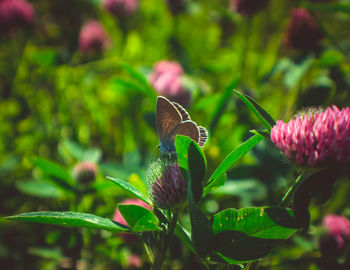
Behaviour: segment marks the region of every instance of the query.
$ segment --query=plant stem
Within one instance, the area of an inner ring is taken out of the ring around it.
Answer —
[[[168,248],[170,244],[175,227],[176,227],[177,221],[179,214],[180,211],[179,210],[175,210],[171,219],[171,222],[169,223],[167,235],[166,235],[164,240],[164,244],[160,252],[160,255],[156,257],[154,263],[153,267],[153,270],[160,270],[164,262]]]
[[[305,174],[303,173],[301,173],[297,178],[293,184],[289,189],[282,199],[280,203],[279,202],[279,206],[287,206],[291,199],[295,191],[300,185],[303,181]]]

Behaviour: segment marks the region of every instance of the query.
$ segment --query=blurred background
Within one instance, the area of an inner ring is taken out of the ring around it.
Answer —
[[[0,0],[0,215],[5,216],[32,211],[81,211],[113,219],[117,204],[128,198],[124,192],[106,179],[107,175],[127,180],[147,194],[147,167],[157,156],[158,139],[155,128],[155,107],[157,95],[162,95],[183,105],[196,123],[209,129],[209,139],[204,148],[208,163],[208,176],[231,151],[250,136],[249,129],[264,129],[260,122],[232,92],[233,88],[251,96],[276,119],[288,120],[299,110],[309,106],[324,107],[336,104],[339,108],[350,105],[350,2],[346,0],[284,0],[224,0],[220,1],[170,0]],[[71,229],[39,224],[28,224],[0,219],[0,265],[10,269],[149,269],[142,246],[135,239],[102,231]],[[238,208],[256,205],[277,205],[295,176],[293,169],[266,139],[245,156],[229,173],[227,183],[207,196],[201,205],[209,216],[228,207]],[[322,245],[327,230],[321,223],[326,214],[350,215],[349,180],[343,179],[336,183],[328,204],[311,208],[311,226],[309,232],[296,235],[270,254],[259,266],[264,269],[343,269],[349,259],[349,246],[330,256]],[[199,266],[191,252],[174,240],[169,255],[169,269],[188,269]],[[189,228],[188,214],[184,213],[180,222]]]

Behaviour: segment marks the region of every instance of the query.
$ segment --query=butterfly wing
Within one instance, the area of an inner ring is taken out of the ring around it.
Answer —
[[[184,121],[191,120],[191,119],[187,111],[179,104],[175,102],[172,102],[172,103],[180,113],[182,117],[182,121]]]
[[[170,136],[182,121],[182,118],[180,113],[174,105],[167,99],[165,97],[159,96],[157,100],[156,111],[156,124],[158,136],[160,140],[161,143],[167,141],[171,141]]]
[[[207,128],[205,128],[201,126],[198,127],[199,131],[199,138],[198,142],[199,146],[201,146],[202,147],[206,142],[208,138],[208,133],[206,129]]]
[[[199,130],[195,122],[191,121],[192,120],[188,120],[183,122],[182,122],[175,128],[170,137],[172,141],[174,141],[177,134],[182,135],[188,136],[189,137],[195,141],[198,142],[199,138]]]

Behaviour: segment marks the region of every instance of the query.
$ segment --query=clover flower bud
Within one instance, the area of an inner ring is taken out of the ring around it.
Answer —
[[[90,20],[83,25],[80,32],[79,39],[79,48],[81,52],[85,53],[96,52],[100,52],[104,50],[108,47],[109,43],[109,39],[105,30],[102,24],[98,21],[94,20]]]
[[[134,13],[138,6],[138,0],[104,0],[102,3],[103,8],[113,15],[119,17],[127,17]]]
[[[230,3],[230,10],[237,12],[244,16],[249,16],[254,14],[265,8],[268,4],[269,0],[231,0]]]
[[[154,203],[158,208],[165,209],[170,209],[175,208],[180,205],[183,201],[186,195],[187,187],[187,183],[183,176],[177,163],[171,162],[164,162],[159,160],[152,164],[149,170],[149,178],[150,194]]]
[[[7,31],[10,31],[18,27],[28,25],[32,23],[34,18],[34,10],[31,4],[24,0],[2,0],[0,3],[0,28],[1,28]]]
[[[296,49],[306,51],[315,50],[323,37],[321,30],[314,19],[311,15],[306,9],[302,8],[294,8],[291,13],[291,18],[286,31],[284,38],[284,47],[289,48]]]
[[[327,230],[326,234],[320,240],[320,248],[324,256],[338,256],[342,254],[344,250],[347,243],[349,243],[350,237],[350,221],[346,217],[337,215],[326,215],[323,221],[323,225]]]
[[[153,71],[150,75],[149,80],[151,84],[157,92],[160,95],[164,96],[170,100],[179,103],[184,106],[188,106],[191,101],[191,93],[185,87],[182,80],[182,76],[184,72],[181,66],[177,62],[167,61],[160,61],[154,65]]]
[[[85,162],[81,162],[76,165],[73,172],[74,177],[78,182],[83,183],[89,183],[94,181],[96,177],[97,171],[97,167],[95,163],[87,161],[83,161]]]
[[[316,167],[321,166],[326,166],[346,163],[350,161],[350,108],[347,107],[340,110],[334,105],[324,110],[311,110],[303,112],[288,122],[288,123],[278,120],[276,124],[271,130],[271,139],[275,146],[290,160],[302,166]]]

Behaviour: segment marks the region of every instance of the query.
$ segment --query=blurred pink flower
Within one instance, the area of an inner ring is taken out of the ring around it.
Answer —
[[[191,95],[189,91],[184,87],[181,77],[184,73],[183,69],[177,62],[169,61],[158,61],[154,66],[153,71],[150,75],[149,80],[153,87],[154,87],[158,94],[164,96],[170,100],[179,103],[184,106],[189,106],[191,99]]]
[[[79,39],[79,48],[83,53],[96,52],[100,52],[104,50],[108,47],[109,43],[109,39],[105,30],[102,24],[98,21],[94,20],[90,20],[83,25],[80,32]]]
[[[350,222],[347,218],[343,216],[333,215],[326,215],[323,221],[323,225],[327,228],[330,236],[336,241],[338,249],[342,249],[344,246],[346,241],[350,239]]]
[[[269,0],[231,0],[230,3],[230,10],[234,11],[246,16],[252,15],[256,13],[264,8],[268,5]]]
[[[302,166],[320,166],[329,165],[337,163],[345,163],[350,161],[350,108],[348,107],[339,110],[335,105],[327,108],[325,111],[319,110],[312,110],[303,113],[286,123],[279,120],[271,130],[271,139],[277,148],[281,150],[284,155],[290,160]]]
[[[125,17],[129,16],[133,13],[134,13],[138,6],[138,0],[103,0],[102,5],[105,9],[113,15],[120,17]]]
[[[323,37],[323,34],[320,29],[315,20],[307,10],[303,8],[296,8],[291,10],[291,18],[286,31],[284,38],[284,45],[286,48],[290,48],[308,51],[313,50],[317,47]]]
[[[153,201],[156,206],[162,209],[170,209],[174,207],[181,202],[185,198],[187,189],[187,183],[183,176],[177,163],[173,163],[175,164],[166,165],[163,167],[160,173],[156,172],[153,177],[151,181],[151,192]]]
[[[87,161],[82,161],[84,162],[79,162],[74,168],[73,174],[75,179],[79,182],[84,183],[88,183],[94,181],[96,177],[97,171],[97,167],[95,163]]]
[[[24,0],[2,0],[0,3],[0,27],[4,28],[7,30],[11,30],[19,26],[24,26],[32,23],[34,18],[34,10],[31,4],[30,4]]]
[[[133,254],[129,256],[128,261],[128,267],[134,269],[136,269],[141,268],[142,264],[142,261],[139,255],[135,254]]]

